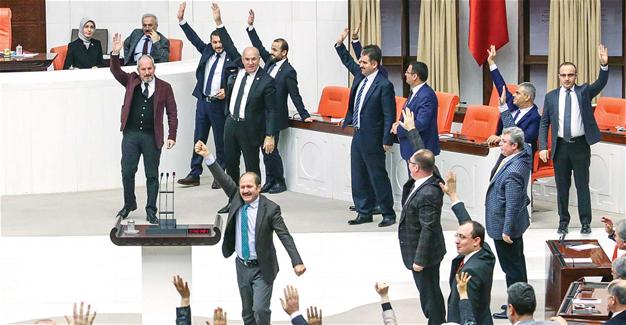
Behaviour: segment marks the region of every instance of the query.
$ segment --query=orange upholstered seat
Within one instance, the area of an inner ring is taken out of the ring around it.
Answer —
[[[554,168],[552,159],[548,159],[545,163],[540,159],[537,151],[534,156],[533,166],[532,173],[532,183],[539,179],[549,177],[554,177]],[[551,131],[551,126],[548,131],[548,141],[547,145],[548,151],[550,157],[551,151],[552,142]]]
[[[12,15],[10,8],[0,8],[0,50],[3,50],[7,48],[12,48],[12,27],[11,23]]]
[[[319,102],[317,114],[325,117],[344,118],[348,109],[350,93],[350,88],[339,86],[326,86],[324,88]]]
[[[55,47],[50,50],[51,53],[57,53],[57,55],[53,61],[53,64],[54,70],[63,70],[64,63],[67,55],[68,47],[67,45],[65,45],[61,46]]]
[[[407,100],[407,98],[401,97],[399,96],[395,96],[396,110],[396,121],[400,120],[400,119],[402,115],[402,110]]]
[[[499,101],[499,95],[498,90],[496,90],[495,86],[493,86],[491,96],[488,105],[494,107],[498,107]],[[511,93],[515,93],[518,87],[516,84],[506,84],[506,85],[508,89]]]
[[[169,60],[170,62],[177,61],[181,61],[182,57],[182,52],[183,44],[182,40],[178,39],[174,39],[170,38],[169,40],[170,44],[170,48],[169,46],[170,51]]]
[[[496,130],[499,118],[499,112],[498,108],[484,105],[471,105],[467,107],[461,131],[461,134],[469,138],[481,140],[484,140],[496,132]]]
[[[438,103],[438,115],[437,119],[438,131],[439,134],[450,133],[451,127],[453,121],[455,109],[459,102],[459,98],[456,94],[441,92],[435,92],[437,97]]]
[[[597,102],[597,105],[594,114],[598,126],[602,129],[608,128],[615,132],[615,126],[626,127],[626,99],[620,98],[604,97],[600,97]]]

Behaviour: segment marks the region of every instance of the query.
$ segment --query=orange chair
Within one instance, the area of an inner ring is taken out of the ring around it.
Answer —
[[[0,8],[0,50],[3,50],[7,48],[12,48],[12,27],[11,23],[12,17],[12,13],[10,8]]]
[[[537,151],[534,156],[532,174],[531,176],[533,184],[537,180],[543,178],[550,177],[554,177],[554,168],[552,159],[548,159],[546,163],[539,159],[539,155]],[[548,131],[548,141],[547,145],[548,151],[549,157],[551,153],[552,140],[551,133],[551,126]]]
[[[491,95],[488,106],[497,107],[499,106],[499,95],[498,90],[496,90],[495,86],[493,86]],[[514,84],[506,84],[506,85],[508,89],[511,93],[515,93],[518,87],[518,85]]]
[[[317,114],[325,117],[344,118],[348,109],[350,93],[350,88],[341,86],[326,86],[324,88],[319,102]]]
[[[182,52],[183,44],[182,40],[178,39],[174,39],[170,38],[169,40],[170,44],[170,48],[169,46],[170,51],[169,60],[170,62],[177,61],[181,61],[182,57]]]
[[[397,96],[395,96],[396,110],[396,121],[399,121],[402,115],[402,110],[407,100],[408,99],[403,97]]]
[[[484,140],[496,132],[499,118],[499,112],[498,108],[484,105],[471,105],[467,107],[461,131],[461,134],[471,139],[476,139],[480,141]]]
[[[435,92],[437,97],[438,103],[438,115],[437,119],[438,131],[439,134],[450,133],[455,111],[456,107],[459,102],[459,98],[456,94],[441,92]]]
[[[57,55],[53,61],[53,64],[54,70],[63,70],[63,68],[65,61],[68,49],[68,45],[62,45],[64,46],[60,46],[52,48],[51,48],[50,52],[53,53],[57,53]]]
[[[621,98],[601,97],[597,100],[597,105],[595,109],[594,115],[598,125],[602,130],[607,128],[615,132],[615,126],[619,126],[623,127],[626,126],[626,99]]]

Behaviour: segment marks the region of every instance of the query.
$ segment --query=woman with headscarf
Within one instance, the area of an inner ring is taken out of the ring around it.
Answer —
[[[68,49],[63,69],[77,69],[96,68],[102,64],[103,60],[101,42],[93,37],[96,29],[94,21],[86,17],[81,20],[78,31],[78,38],[74,41],[68,44]]]

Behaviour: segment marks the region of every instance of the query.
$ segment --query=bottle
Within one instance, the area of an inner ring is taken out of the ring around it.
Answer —
[[[19,43],[16,48],[16,56],[20,57],[23,56],[23,49],[21,45]]]

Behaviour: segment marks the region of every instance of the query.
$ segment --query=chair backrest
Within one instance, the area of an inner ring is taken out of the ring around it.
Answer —
[[[395,96],[396,110],[396,121],[400,120],[400,119],[402,115],[402,110],[405,104],[408,99],[403,97],[397,96]]]
[[[483,140],[487,138],[491,135],[495,134],[497,128],[499,117],[499,112],[498,108],[484,105],[469,105],[466,111],[461,131],[461,134],[469,138],[473,138]]]
[[[626,127],[626,99],[620,98],[604,97],[600,97],[597,102],[594,114],[597,123],[600,128],[610,128],[613,132],[616,126]]]
[[[58,46],[58,47],[51,48],[50,52],[53,53],[57,53],[57,55],[53,61],[53,64],[54,70],[63,70],[63,68],[65,61],[67,53],[68,48],[67,44],[62,46]]]
[[[108,54],[108,29],[96,29],[93,35],[93,38],[98,40],[101,42],[102,50],[102,54]],[[72,29],[71,34],[70,42],[72,42],[78,38],[78,29]]]
[[[499,94],[497,89],[493,85],[491,95],[488,106],[497,107],[499,106]],[[514,84],[506,84],[506,85],[508,89],[511,93],[515,93],[518,87],[518,85]]]
[[[554,177],[554,167],[552,159],[548,159],[545,163],[539,158],[539,154],[535,152],[533,160],[532,179],[532,183],[538,179],[549,177]],[[548,131],[548,138],[547,147],[550,155],[552,148],[551,125]]]
[[[450,133],[455,111],[457,106],[459,102],[459,98],[456,94],[441,92],[435,92],[437,97],[438,103],[438,115],[437,119],[438,131],[439,134]]]
[[[177,61],[181,61],[182,57],[182,52],[183,44],[182,40],[178,39],[174,39],[170,38],[169,40],[170,44],[169,48],[170,52],[169,59],[170,62]]]
[[[317,113],[322,116],[327,117],[344,118],[348,109],[350,93],[350,88],[341,86],[326,86],[323,90],[320,99]]]
[[[11,23],[12,17],[12,13],[10,8],[0,8],[0,50],[4,50],[6,48],[11,48],[12,44],[12,27]]]

